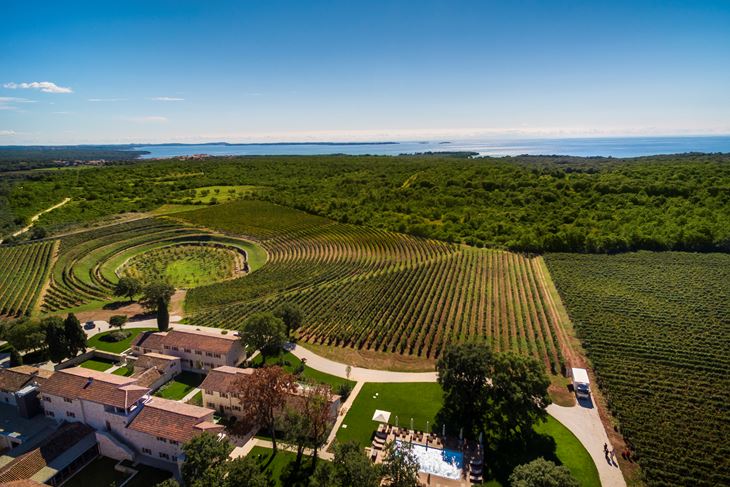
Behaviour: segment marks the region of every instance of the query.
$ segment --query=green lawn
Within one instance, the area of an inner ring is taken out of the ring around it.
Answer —
[[[160,397],[173,400],[180,400],[191,391],[199,386],[205,377],[203,374],[199,374],[187,371],[181,373],[171,381],[161,387],[154,395]]]
[[[121,376],[125,376],[127,377],[132,375],[135,368],[126,366],[123,366],[119,368],[112,372],[112,374]]]
[[[202,391],[198,391],[192,398],[188,400],[188,404],[199,406],[203,406],[203,402]]]
[[[567,467],[580,483],[583,487],[600,487],[599,475],[595,464],[587,451],[573,433],[569,430],[561,423],[552,417],[548,417],[548,421],[535,427],[536,432],[551,436],[556,441],[556,449],[555,454],[562,464]]]
[[[335,392],[340,384],[349,383],[352,388],[356,382],[321,372],[305,365],[304,371],[302,377],[313,381],[330,385]],[[300,365],[301,361],[290,352],[286,352],[276,357],[267,357],[266,362],[269,365],[281,365],[283,360],[283,368],[287,371],[291,373]],[[261,355],[259,355],[252,361],[256,365],[260,365],[262,361]]]
[[[79,364],[79,366],[85,368],[100,371],[105,371],[115,365],[114,361],[103,359],[89,359]]]
[[[268,477],[274,481],[276,487],[282,487],[286,485],[292,485],[291,481],[288,483],[281,479],[281,475],[287,465],[296,459],[296,454],[292,452],[279,450],[272,457],[273,449],[255,446],[247,456],[254,459],[265,471]],[[306,477],[311,470],[311,462],[310,457],[305,456],[302,462],[302,469],[301,476]],[[318,461],[325,461],[320,458]]]
[[[100,456],[95,459],[69,480],[64,485],[70,487],[87,487],[91,486],[118,487],[129,477],[115,470],[114,466],[119,462],[107,457]],[[134,467],[138,471],[125,486],[132,487],[147,487],[155,485],[160,482],[171,477],[170,473],[166,471],[142,465],[138,465]]]
[[[339,441],[356,440],[364,446],[369,445],[372,436],[379,423],[372,421],[373,412],[377,409],[391,412],[390,423],[395,424],[397,416],[400,427],[410,427],[411,417],[415,429],[425,431],[427,420],[432,426],[437,413],[441,406],[442,398],[442,392],[440,386],[436,383],[366,383],[361,390],[349,411],[343,422],[346,428],[341,427],[336,434]]]
[[[340,427],[336,436],[338,441],[354,440],[367,447],[379,423],[372,421],[373,412],[377,409],[391,412],[389,423],[395,424],[397,416],[400,426],[409,427],[411,417],[415,429],[424,431],[428,420],[432,426],[437,413],[441,406],[442,392],[438,383],[366,383],[358,395],[342,423],[348,427]],[[544,435],[543,440],[531,445],[529,451],[516,453],[514,458],[521,457],[520,463],[525,463],[538,456],[542,456],[565,465],[583,486],[600,487],[597,469],[589,454],[576,437],[566,427],[550,416],[547,422],[536,427],[536,431]],[[491,481],[489,485],[501,485],[496,481]],[[553,439],[555,444],[554,451],[552,444]]]
[[[130,348],[132,341],[141,333],[147,331],[157,331],[157,328],[129,328],[123,330],[130,333],[130,336],[125,339],[118,342],[106,342],[101,339],[112,332],[105,332],[95,335],[87,340],[87,347],[93,347],[98,349],[115,353],[120,353]]]
[[[85,467],[63,485],[69,487],[86,487],[94,485],[103,486],[120,486],[128,476],[115,470],[114,467],[118,461],[105,457],[98,457]]]

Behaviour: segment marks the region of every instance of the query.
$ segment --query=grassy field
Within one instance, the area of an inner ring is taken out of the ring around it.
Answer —
[[[565,335],[560,310],[540,257],[530,257],[506,252],[471,248],[374,229],[337,223],[292,209],[258,201],[243,200],[175,215],[189,223],[243,236],[257,241],[269,254],[269,262],[258,271],[244,278],[192,289],[187,295],[186,310],[193,314],[188,319],[193,325],[238,327],[253,312],[270,310],[283,301],[293,301],[303,308],[306,318],[299,337],[309,343],[401,354],[429,358],[437,357],[445,343],[486,336],[495,350],[510,350],[539,357],[553,373],[559,370],[565,356]]]
[[[279,450],[274,455],[272,449],[256,446],[255,445],[247,456],[254,459],[273,482],[276,487],[283,487],[288,485],[282,478],[282,473],[286,466],[296,459],[296,454],[291,452]],[[302,465],[302,469],[306,472],[311,467],[311,458],[305,455]],[[326,461],[320,459],[317,461]]]
[[[343,426],[337,432],[337,441],[356,440],[364,446],[369,445],[372,436],[378,425],[372,418],[374,411],[378,409],[391,412],[390,423],[395,425],[397,417],[399,426],[410,427],[410,419],[413,418],[413,425],[415,429],[425,431],[428,423],[434,425],[436,415],[442,404],[442,392],[440,386],[436,383],[366,383],[358,395],[343,422]]]
[[[730,371],[730,254],[657,253],[640,252],[614,255],[547,254],[546,261],[595,370],[597,379],[610,410],[619,423],[620,431],[638,455],[640,465],[650,485],[692,485],[697,486],[730,485],[730,446],[728,442]]]
[[[191,391],[200,385],[205,377],[203,374],[199,374],[187,371],[184,371],[177,376],[171,381],[161,387],[154,395],[157,396],[172,400],[180,400]]]
[[[91,462],[63,485],[70,487],[87,487],[92,486],[119,487],[127,480],[126,486],[133,487],[147,487],[155,485],[160,482],[171,477],[171,473],[143,465],[132,467],[139,471],[127,482],[128,475],[122,473],[115,470],[114,466],[119,462],[107,457],[100,456]]]
[[[352,388],[356,382],[321,372],[317,370],[305,365],[304,370],[301,375],[302,378],[321,383],[330,385],[336,391],[337,387],[344,383],[349,383]],[[273,356],[267,357],[266,362],[269,365],[280,365],[288,372],[293,373],[297,367],[301,364],[301,360],[289,352],[287,352],[275,357]],[[262,361],[261,355],[258,355],[253,362],[254,365],[260,365]]]
[[[102,359],[89,359],[79,364],[80,367],[86,368],[99,371],[105,371],[115,365],[114,361]]]
[[[127,377],[132,375],[134,371],[134,367],[123,366],[119,368],[112,372],[112,374],[121,376],[125,376]]]
[[[389,423],[394,425],[398,416],[398,424],[403,427],[410,427],[410,418],[413,418],[413,425],[416,430],[426,431],[426,421],[433,425],[436,415],[442,404],[442,392],[438,383],[366,383],[363,387],[343,421],[343,426],[336,432],[337,441],[355,440],[364,446],[368,446],[379,423],[372,421],[373,412],[377,409],[391,412]],[[528,451],[519,453],[523,463],[541,455],[565,465],[584,487],[600,487],[597,469],[591,457],[576,437],[555,419],[549,418],[547,422],[536,427],[536,432],[549,436],[555,443],[554,451],[543,443],[528,446]],[[447,431],[447,435],[459,434]],[[501,485],[495,481],[489,485]]]
[[[120,353],[130,348],[132,341],[141,333],[148,331],[157,331],[157,328],[128,328],[123,331],[130,333],[130,334],[126,339],[116,342],[108,342],[103,340],[103,338],[109,335],[113,331],[100,333],[88,339],[87,346],[114,353]]]
[[[209,246],[184,244],[150,250],[129,260],[120,271],[121,275],[135,278],[144,283],[159,280],[161,277],[176,288],[188,288],[205,285],[231,278],[243,272],[243,264],[245,260],[241,254],[232,249]]]
[[[208,186],[192,189],[188,191],[184,198],[175,200],[181,202],[188,204],[202,204],[223,203],[254,195],[266,190],[264,187],[249,185],[220,185],[216,186]]]

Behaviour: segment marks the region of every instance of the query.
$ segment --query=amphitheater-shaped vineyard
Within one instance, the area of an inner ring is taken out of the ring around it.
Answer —
[[[0,310],[0,317],[17,317],[30,314],[33,310],[41,293],[53,260],[56,245],[52,240],[34,243],[0,247]]]
[[[249,269],[246,259],[248,251],[260,252],[252,243],[201,230],[190,226],[158,218],[149,218],[73,234],[62,238],[58,258],[51,275],[51,282],[43,303],[43,310],[50,312],[73,307],[96,301],[109,300],[115,285],[127,264],[136,262],[143,267],[149,254],[154,261],[156,253],[168,251],[171,257],[176,247],[197,248],[199,253],[221,250],[230,258],[230,268],[220,273],[221,280],[241,274]],[[174,258],[166,258],[166,264],[172,264]],[[225,259],[219,259],[221,264],[226,265]],[[178,254],[180,260],[184,259],[184,254]],[[150,276],[153,269],[148,269]],[[216,273],[213,280],[218,280]]]

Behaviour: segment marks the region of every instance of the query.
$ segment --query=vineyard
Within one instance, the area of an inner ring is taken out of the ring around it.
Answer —
[[[245,269],[246,256],[243,251],[237,252],[231,248],[223,246],[219,247],[205,244],[180,244],[153,249],[133,257],[117,271],[119,275],[135,278],[144,284],[159,280],[160,276],[164,276],[164,280],[177,288],[190,288],[228,279],[243,274]]]
[[[546,258],[549,269],[574,321],[596,371],[599,383],[624,436],[635,448],[649,484],[665,486],[686,485],[703,486],[730,485],[730,353],[730,254],[641,253],[611,256],[599,255],[550,254]]]
[[[47,278],[56,245],[52,240],[35,243],[13,246],[4,246],[0,247],[0,296],[0,318],[17,317],[30,314],[34,308]]]
[[[51,274],[51,282],[42,306],[43,311],[50,312],[94,302],[109,300],[118,278],[116,271],[127,262],[151,252],[180,245],[201,245],[221,247],[233,249],[237,252],[248,251],[253,247],[249,242],[214,234],[159,218],[148,218],[73,234],[61,238],[59,255]]]
[[[188,293],[186,306],[191,324],[236,328],[253,312],[271,309],[282,301],[293,301],[301,306],[307,318],[305,325],[300,331],[301,338],[309,342],[437,358],[445,343],[473,338],[487,338],[496,350],[511,350],[540,358],[552,371],[559,371],[567,353],[562,344],[566,343],[559,316],[558,305],[551,295],[543,260],[506,252],[471,248],[374,229],[338,223],[272,204],[253,201],[239,201],[176,215],[194,224],[241,235],[257,241],[269,253],[269,262],[261,269],[240,279],[193,289]]]

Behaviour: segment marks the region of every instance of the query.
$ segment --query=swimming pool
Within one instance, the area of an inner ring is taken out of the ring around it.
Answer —
[[[452,450],[444,450],[416,444],[411,445],[397,440],[396,445],[400,448],[404,446],[411,446],[416,457],[420,467],[420,471],[434,475],[450,479],[459,479],[462,477],[463,461],[463,453]]]

